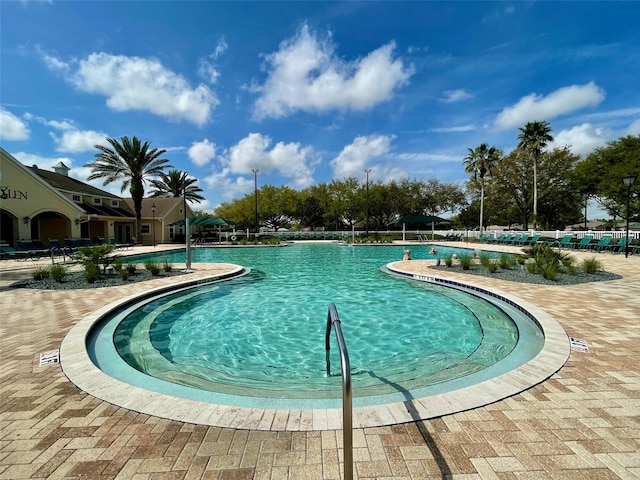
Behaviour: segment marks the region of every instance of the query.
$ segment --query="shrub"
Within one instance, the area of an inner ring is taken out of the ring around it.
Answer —
[[[453,263],[453,260],[451,255],[449,255],[444,258],[444,262],[447,267],[451,267]]]
[[[113,256],[112,253],[115,247],[107,244],[83,247],[75,254],[75,259],[77,260],[85,266],[90,263],[98,266],[102,266],[102,271],[105,272],[108,266],[115,262],[118,256]],[[98,268],[98,274],[100,274],[100,270]]]
[[[169,262],[165,259],[163,264],[163,268],[164,272],[171,272],[172,268],[172,265],[168,263]]]
[[[559,273],[557,265],[547,263],[540,265],[539,270],[542,275],[545,279],[556,281],[558,279]]]
[[[46,267],[37,267],[33,269],[32,274],[32,278],[37,281],[41,281],[50,277],[50,272],[48,268]]]
[[[114,269],[118,272],[120,272],[123,268],[123,261],[121,257],[118,257],[114,259],[113,263]]]
[[[126,265],[126,269],[129,275],[134,275],[136,272],[137,267],[136,264],[130,263]]]
[[[530,262],[526,264],[527,268],[527,271],[532,274],[538,273],[537,272],[536,265],[534,262]]]
[[[481,265],[488,268],[489,264],[491,264],[491,258],[488,254],[483,252],[479,254],[479,258],[480,262]]]
[[[157,276],[160,272],[160,268],[158,264],[155,260],[147,260],[144,264],[146,270],[150,271],[153,276]]]
[[[100,274],[100,270],[97,264],[90,263],[85,263],[84,268],[85,268],[84,272],[85,280],[89,283],[93,284],[98,278]]]
[[[584,259],[581,266],[583,271],[588,274],[594,274],[598,272],[603,270],[601,262],[594,257],[590,258]]]
[[[507,253],[502,253],[499,258],[499,264],[500,268],[505,269],[510,269],[515,264],[515,260],[512,255],[506,254]]]
[[[460,255],[459,260],[461,266],[463,270],[469,270],[471,266],[472,262],[472,257],[469,255],[464,254],[466,255]]]
[[[129,271],[125,268],[120,268],[118,271],[118,273],[121,279],[125,281],[128,280],[129,276],[130,276]]]
[[[67,272],[66,268],[62,265],[52,265],[50,268],[50,273],[53,280],[59,283],[61,283],[64,279],[67,273]]]
[[[498,263],[495,261],[489,261],[486,266],[487,269],[489,273],[494,273],[497,271],[498,267]]]

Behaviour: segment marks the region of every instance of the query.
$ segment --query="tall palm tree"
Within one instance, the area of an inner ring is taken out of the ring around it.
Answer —
[[[528,123],[523,127],[519,128],[520,132],[518,136],[519,141],[518,148],[523,150],[529,153],[533,161],[534,187],[533,212],[534,229],[537,229],[537,167],[543,150],[549,142],[554,140],[551,134],[551,127],[547,121],[534,121]]]
[[[468,155],[462,160],[465,167],[465,172],[473,174],[474,179],[480,178],[481,192],[480,216],[479,223],[481,233],[483,230],[483,217],[484,197],[485,177],[491,173],[500,158],[500,150],[494,147],[489,147],[487,143],[483,143],[474,149],[468,148]]]
[[[141,238],[141,218],[142,200],[144,196],[144,185],[149,177],[155,177],[161,174],[164,168],[169,168],[168,159],[158,158],[167,151],[163,149],[149,149],[150,142],[141,143],[137,137],[131,137],[123,136],[119,141],[112,138],[106,138],[112,148],[101,145],[94,145],[100,152],[95,154],[95,162],[86,164],[91,170],[88,180],[104,178],[103,185],[122,180],[121,192],[128,188],[133,200],[137,226],[137,239]]]
[[[173,169],[166,173],[161,173],[158,179],[149,180],[155,189],[150,194],[151,197],[172,197],[176,198],[185,196],[187,201],[199,203],[206,198],[198,193],[203,191],[201,188],[193,184],[197,183],[197,179],[188,177],[188,173],[177,169]]]

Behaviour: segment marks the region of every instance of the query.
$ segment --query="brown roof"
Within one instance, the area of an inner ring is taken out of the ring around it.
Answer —
[[[41,169],[34,165],[35,166],[27,167],[55,188],[59,190],[63,190],[78,193],[115,199],[121,199],[118,196],[93,186],[71,177],[46,170]]]

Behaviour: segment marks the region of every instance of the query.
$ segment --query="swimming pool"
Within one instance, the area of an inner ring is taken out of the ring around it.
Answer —
[[[277,408],[332,408],[338,406],[341,390],[339,370],[325,377],[324,334],[328,304],[335,303],[340,313],[352,367],[355,406],[373,405],[445,392],[491,378],[524,364],[539,352],[544,342],[542,332],[532,321],[516,309],[456,290],[422,282],[400,280],[381,272],[379,267],[402,257],[402,246],[339,246],[335,244],[298,244],[279,248],[199,248],[193,250],[193,262],[225,262],[250,266],[252,272],[243,278],[151,298],[117,312],[93,330],[88,345],[93,362],[110,375],[143,388],[197,400],[249,407],[268,405]],[[184,251],[155,256],[158,261],[184,262]],[[413,259],[429,258],[429,246],[412,246]],[[437,247],[441,256],[458,250]],[[336,358],[331,365],[340,366]]]

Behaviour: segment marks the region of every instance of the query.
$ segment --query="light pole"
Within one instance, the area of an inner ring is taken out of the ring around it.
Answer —
[[[632,173],[628,173],[622,180],[624,185],[627,187],[627,194],[626,217],[626,231],[625,254],[625,258],[628,258],[629,246],[629,233],[630,211],[630,205],[631,187],[635,182],[637,175]]]
[[[259,227],[258,224],[258,204],[257,183],[257,175],[259,171],[259,169],[255,168],[251,170],[254,174],[254,188],[255,210],[255,231],[257,235]]]
[[[368,241],[369,233],[369,174],[371,171],[370,167],[369,169],[365,169],[366,177],[366,237]]]
[[[155,225],[155,217],[156,207],[155,203],[153,203],[151,208],[152,212],[152,228],[153,244],[154,249],[156,245]]]
[[[582,199],[584,203],[584,228],[586,232],[588,224],[587,217],[588,195],[587,193],[582,193]]]

